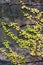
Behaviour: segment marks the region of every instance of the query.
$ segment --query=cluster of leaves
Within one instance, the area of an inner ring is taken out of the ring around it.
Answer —
[[[12,23],[11,21],[8,25],[9,27],[13,27],[12,28],[17,30],[18,32],[19,30],[19,36],[17,36],[14,34],[12,33],[14,32],[9,31],[11,30],[6,27],[7,24],[4,22],[1,23],[3,29],[8,36],[12,38],[12,39],[16,41],[17,44],[18,42],[19,47],[23,49],[30,49],[30,55],[35,56],[39,56],[43,57],[43,51],[41,51],[43,47],[43,34],[39,33],[42,31],[42,25],[37,23],[36,25],[31,28],[30,25],[26,25],[26,30],[21,29],[20,26],[19,27],[17,23]],[[9,45],[10,42],[8,40],[4,40],[3,44],[8,50],[9,48],[9,54],[4,51],[5,50],[0,49],[0,51],[3,55],[7,56],[5,57],[10,59],[12,63],[16,65],[16,64],[20,65],[20,63],[25,63],[25,61],[24,56],[21,56],[17,54],[17,53],[13,51]],[[18,38],[22,36],[23,36],[24,39]],[[18,59],[20,60],[17,60]]]
[[[17,0],[19,1],[21,5],[21,9],[23,13],[24,16],[30,20],[34,22],[34,19],[39,21],[42,22],[43,22],[43,11],[39,11],[37,8],[33,8],[27,7],[23,1],[21,0]],[[35,15],[32,15],[33,14]]]
[[[25,61],[24,56],[19,55],[15,52],[13,51],[9,45],[9,41],[8,40],[4,40],[3,44],[8,50],[9,48],[9,53],[5,52],[4,50],[0,48],[0,53],[2,53],[6,58],[10,59],[11,63],[15,65],[20,65],[21,63],[25,63]]]
[[[42,32],[43,24],[43,20],[42,16],[43,12],[41,12],[37,9],[28,7],[25,5],[24,6],[24,2],[21,0],[18,1],[20,2],[22,11],[25,17],[29,19],[34,22],[34,18],[37,19],[36,23],[32,28],[30,25],[26,25],[26,29],[25,30],[20,28],[20,26],[16,23],[10,22],[8,25],[8,27],[12,27],[12,28],[17,30],[19,33],[19,35],[17,36],[12,32],[11,32],[9,28],[8,29],[6,25],[8,24],[5,22],[1,22],[2,27],[7,36],[8,36],[14,40],[15,42],[16,40],[16,42],[19,46],[20,48],[30,50],[29,53],[30,55],[35,56],[39,56],[43,58],[43,49],[42,51],[43,45],[43,34],[40,32]],[[23,56],[19,55],[14,51],[12,49],[9,44],[10,44],[10,41],[6,40],[4,40],[3,44],[8,50],[9,48],[9,53],[5,52],[4,50],[0,48],[0,53],[1,53],[5,56],[7,57],[5,58],[9,58],[11,62],[15,65],[21,65],[21,64],[26,62],[25,59],[24,54]],[[25,10],[22,9],[25,9],[29,11],[34,14],[38,14],[34,17],[31,15],[23,11]],[[22,37],[22,38],[21,39],[21,37]]]

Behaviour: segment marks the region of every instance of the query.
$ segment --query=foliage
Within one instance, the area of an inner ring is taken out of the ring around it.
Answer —
[[[43,34],[40,32],[42,32],[43,24],[43,20],[42,16],[43,12],[40,12],[38,9],[27,7],[22,0],[19,0],[20,4],[21,4],[21,8],[24,16],[34,22],[35,20],[33,19],[37,19],[35,24],[32,28],[30,25],[26,25],[26,30],[21,29],[19,25],[16,23],[10,22],[8,25],[8,27],[12,27],[12,28],[17,30],[19,33],[19,34],[17,37],[12,31],[11,33],[10,29],[8,29],[6,25],[8,24],[5,22],[1,22],[2,27],[7,36],[11,37],[15,42],[16,40],[16,42],[19,46],[20,48],[30,50],[29,54],[32,56],[36,56],[41,57],[43,58],[43,50],[42,52],[43,44]],[[5,56],[7,57],[5,58],[9,58],[11,62],[15,65],[21,65],[21,64],[26,62],[25,59],[24,54],[23,56],[18,54],[14,51],[12,49],[9,44],[10,44],[10,41],[8,40],[4,40],[3,44],[9,51],[9,53],[8,53],[2,49],[0,47],[0,53],[1,53]],[[34,14],[38,14],[34,17],[31,15],[23,11],[24,8],[29,11],[33,13]],[[24,38],[21,38],[22,37]]]

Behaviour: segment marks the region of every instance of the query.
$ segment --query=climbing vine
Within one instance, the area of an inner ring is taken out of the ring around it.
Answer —
[[[16,42],[16,44],[18,44],[20,48],[30,50],[29,54],[32,56],[36,56],[41,57],[43,58],[43,50],[42,52],[43,44],[43,34],[41,33],[43,29],[43,17],[42,16],[43,12],[40,12],[38,9],[27,7],[22,0],[18,0],[21,5],[21,8],[24,16],[34,22],[35,20],[33,19],[36,19],[36,22],[34,26],[32,28],[30,25],[26,25],[26,29],[25,30],[20,28],[21,27],[17,24],[19,23],[9,22],[9,24],[8,24],[5,22],[1,22],[1,25],[3,29],[7,36],[9,36],[12,40]],[[6,48],[7,49],[9,50],[9,53],[8,53],[2,49],[0,47],[0,53],[2,53],[6,58],[10,59],[11,62],[15,65],[20,65],[26,63],[24,55],[22,55],[24,56],[20,55],[14,51],[12,49],[10,46],[10,41],[6,39],[5,39],[3,43],[2,43]],[[7,26],[12,28],[18,31],[19,32],[18,36],[16,35],[12,32],[11,32],[9,28],[7,28]],[[24,11],[24,9],[25,9],[34,14],[34,15],[37,14],[34,18],[34,16],[29,14]],[[22,38],[21,39],[21,37],[22,37]]]

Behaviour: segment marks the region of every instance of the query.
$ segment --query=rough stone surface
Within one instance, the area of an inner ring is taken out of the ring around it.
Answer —
[[[27,19],[23,15],[20,9],[20,6],[19,5],[12,5],[11,8],[12,11],[10,11],[10,9],[9,9],[10,7],[8,5],[7,6],[5,5],[3,6],[3,9],[4,9],[4,14],[3,15],[6,18],[3,20],[6,21],[6,23],[9,23],[11,21],[13,22],[13,19],[14,19],[14,22],[16,21],[16,22],[18,22],[18,24],[21,26],[21,25],[24,25],[24,24],[34,24],[35,22],[31,22],[30,20]],[[25,58],[27,62],[38,61],[38,60],[42,60],[42,58],[39,58],[39,57],[35,57],[34,58],[29,55],[29,51],[25,49],[20,49],[19,46],[15,43],[15,41],[14,41],[10,37],[6,36],[7,39],[10,41],[10,45],[14,51],[16,51],[19,54],[21,55],[24,54],[25,55]],[[1,28],[1,25],[0,25],[0,48],[2,48],[7,51],[7,49],[2,44],[3,41],[4,41],[4,36],[5,36],[5,34],[2,28]],[[1,54],[0,54],[0,60],[2,60],[2,61],[0,61],[0,65],[12,65],[10,62],[6,57]],[[38,63],[38,62],[37,63],[29,63],[24,65],[43,65],[43,62],[40,62]],[[12,29],[12,28],[9,29],[15,34],[18,35],[18,32]],[[2,16],[2,7],[0,6],[0,17]],[[14,3],[19,4],[18,0],[11,0],[13,2],[14,1]],[[0,0],[0,3],[5,3],[5,1],[4,0]],[[28,3],[29,2],[29,0],[23,0],[25,3]],[[26,27],[25,26],[24,27],[21,27],[21,29],[24,29],[25,30]],[[7,2],[10,2],[10,0],[6,0]],[[1,18],[0,18],[0,22],[3,22],[1,21]],[[30,6],[30,7],[34,7],[34,6]],[[35,6],[36,8],[37,6]],[[12,13],[11,13],[12,12]],[[26,54],[25,54],[26,53]],[[29,57],[30,57],[30,58]]]

